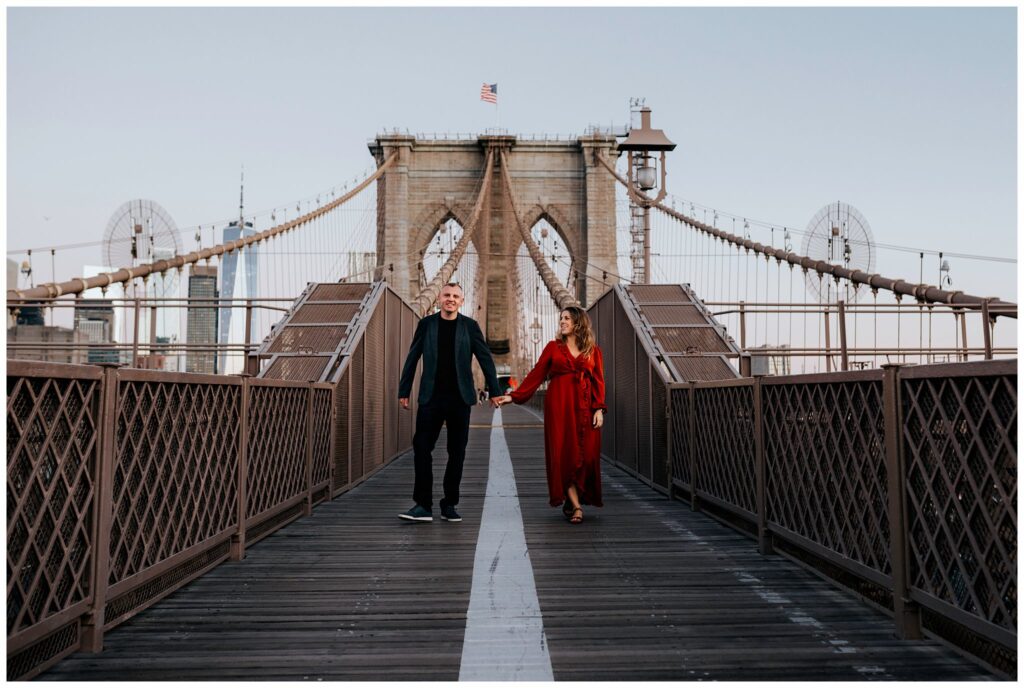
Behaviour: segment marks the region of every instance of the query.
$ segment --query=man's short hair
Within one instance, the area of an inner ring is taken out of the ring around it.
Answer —
[[[456,281],[451,281],[453,282],[449,282],[444,285],[446,287],[456,287],[460,289],[460,291],[465,291],[460,283]]]

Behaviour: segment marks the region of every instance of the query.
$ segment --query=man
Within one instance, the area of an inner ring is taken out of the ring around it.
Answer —
[[[459,501],[459,491],[467,442],[471,409],[476,400],[471,365],[473,355],[481,366],[494,405],[501,392],[490,352],[477,321],[457,313],[464,300],[463,289],[456,283],[448,283],[439,295],[440,312],[421,319],[413,338],[403,369],[399,385],[399,403],[407,410],[417,363],[422,354],[424,364],[420,383],[414,440],[415,484],[413,494],[415,505],[408,511],[398,515],[403,519],[415,521],[432,521],[432,453],[443,425],[447,426],[447,442],[448,460],[443,481],[444,496],[440,503],[442,519],[454,522],[462,520],[455,508]]]

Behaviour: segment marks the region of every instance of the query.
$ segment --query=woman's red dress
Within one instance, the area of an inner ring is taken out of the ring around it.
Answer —
[[[596,345],[589,356],[573,357],[564,343],[554,340],[546,345],[537,363],[518,388],[510,393],[516,404],[527,402],[546,378],[550,380],[544,402],[545,455],[550,502],[552,506],[561,506],[566,498],[566,490],[574,482],[577,486],[579,499],[582,504],[602,506],[600,468],[601,431],[593,427],[593,414],[597,409],[606,410],[602,352]]]

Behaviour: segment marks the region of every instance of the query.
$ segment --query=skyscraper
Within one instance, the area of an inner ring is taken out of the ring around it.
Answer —
[[[247,338],[244,329],[245,318],[243,311],[231,307],[236,297],[240,301],[257,297],[258,257],[256,244],[224,254],[222,260],[221,294],[225,300],[220,310],[219,331],[218,341],[222,344],[233,343],[244,343]],[[251,222],[245,222],[241,226],[240,221],[233,221],[223,229],[223,243],[255,235],[255,231]],[[244,367],[244,357],[240,354],[229,355],[221,351],[218,369],[226,373],[240,373]],[[256,323],[254,319],[250,326],[248,341],[254,341]],[[244,261],[239,271],[239,253],[244,254]]]
[[[200,303],[197,299],[216,299],[218,295],[216,266],[205,266],[193,265],[190,272],[188,292],[189,304],[187,312],[187,344],[192,345],[208,345],[212,348],[207,351],[188,351],[186,358],[186,372],[215,374],[218,370],[216,353],[212,347],[217,343],[218,310],[213,302]],[[197,300],[194,306],[192,300]]]
[[[114,341],[115,323],[115,314],[113,304],[107,299],[79,299],[75,301],[74,318],[74,328],[80,335],[81,340],[93,344],[109,344]],[[117,363],[119,359],[118,351],[114,348],[90,348],[86,352],[86,361],[91,364],[102,363]]]

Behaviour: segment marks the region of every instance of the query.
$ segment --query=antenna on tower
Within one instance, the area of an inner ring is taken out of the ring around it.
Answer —
[[[242,164],[241,169],[240,197],[239,216],[239,228],[244,228],[244,164]]]

